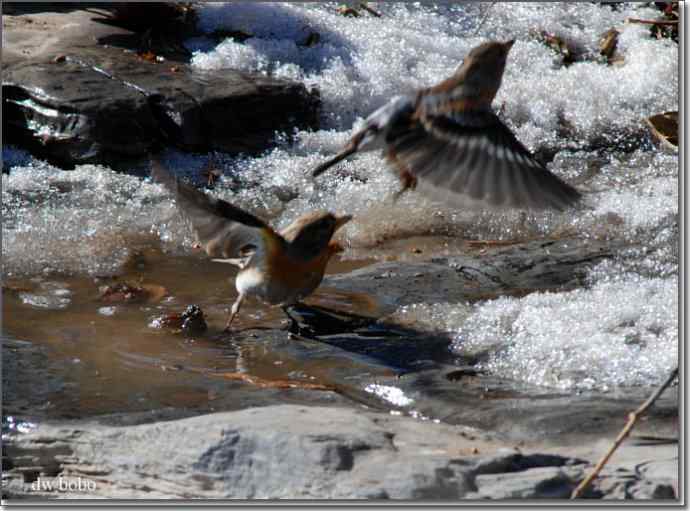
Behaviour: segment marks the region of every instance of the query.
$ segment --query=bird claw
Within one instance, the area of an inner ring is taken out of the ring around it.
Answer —
[[[405,187],[402,188],[393,194],[393,196],[392,201],[394,205],[397,204],[397,203],[402,196],[407,190],[409,188],[404,188]]]

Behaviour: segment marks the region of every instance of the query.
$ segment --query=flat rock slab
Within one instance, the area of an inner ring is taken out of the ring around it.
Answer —
[[[198,73],[188,63],[168,60],[151,61],[138,56],[136,45],[142,38],[133,32],[102,22],[108,18],[96,9],[83,10],[77,9],[65,12],[44,12],[3,16],[3,143],[15,143],[66,166],[87,162],[142,156],[163,143],[194,151],[219,150],[230,153],[255,153],[265,150],[273,143],[276,131],[291,131],[295,127],[315,127],[318,122],[319,93],[309,91],[301,84],[234,70]]]
[[[589,268],[605,259],[613,256],[620,247],[618,242],[577,239],[561,239],[557,240],[536,240],[505,247],[495,247],[481,254],[456,256],[433,259],[427,262],[403,263],[398,261],[378,263],[346,274],[330,276],[325,279],[323,285],[376,296],[383,314],[391,313],[402,306],[418,303],[453,303],[495,298],[505,295],[522,296],[533,292],[561,290],[580,287]]]
[[[503,448],[488,435],[469,429],[342,408],[306,407],[285,405],[241,410],[131,427],[109,427],[96,424],[43,424],[30,433],[9,435],[4,444],[3,490],[6,498],[174,498],[399,499],[454,500],[466,498],[566,498],[589,468],[587,460],[539,452],[523,453]],[[655,483],[630,470],[618,469],[615,477],[627,479],[629,486],[658,488]],[[588,494],[589,498],[605,496],[596,485]],[[46,483],[62,484],[65,489],[46,490]]]

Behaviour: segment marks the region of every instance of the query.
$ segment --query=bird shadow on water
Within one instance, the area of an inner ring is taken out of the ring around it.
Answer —
[[[399,376],[438,365],[452,363],[458,359],[449,349],[450,339],[446,336],[418,330],[382,321],[377,318],[341,311],[319,306],[300,304],[286,308],[290,321],[287,331],[294,340],[316,341],[360,356],[392,369]]]

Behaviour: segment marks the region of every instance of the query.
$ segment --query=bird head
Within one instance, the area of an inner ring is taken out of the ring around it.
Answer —
[[[515,41],[511,40],[504,42],[493,41],[481,44],[470,51],[454,75],[455,84],[462,86],[464,95],[471,96],[480,96],[490,104],[500,87],[507,59],[508,54]]]

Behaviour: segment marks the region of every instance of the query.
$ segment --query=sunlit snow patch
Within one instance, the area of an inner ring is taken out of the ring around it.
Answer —
[[[35,159],[27,165],[13,166],[9,176],[3,174],[2,183],[3,244],[2,251],[5,275],[65,273],[81,273],[105,275],[117,272],[127,259],[135,242],[151,236],[152,219],[163,217],[167,206],[154,203],[150,198],[161,195],[159,187],[145,184],[139,178],[117,173],[99,165],[81,165],[72,171],[64,171]]]
[[[479,305],[475,313],[460,327],[453,345],[456,352],[464,355],[483,354],[487,360],[480,365],[493,374],[533,384],[564,389],[595,389],[604,390],[621,385],[647,385],[661,381],[678,362],[678,294],[677,279],[648,279],[633,275],[625,275],[595,283],[591,288],[559,293],[535,293],[521,299],[504,297]]]

